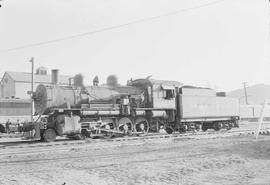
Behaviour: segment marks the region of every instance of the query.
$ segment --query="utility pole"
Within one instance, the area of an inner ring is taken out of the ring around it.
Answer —
[[[33,96],[34,88],[34,58],[32,57],[29,62],[31,62],[32,66],[31,64],[31,94],[30,92],[31,100],[31,123],[33,123],[34,106]]]
[[[246,85],[247,87],[247,82],[243,82],[244,87],[245,97],[246,104],[248,104],[247,92]]]
[[[258,123],[259,121],[259,123],[257,131],[255,135],[256,140],[257,139],[260,133],[261,128],[263,123],[265,110],[267,105],[267,101],[264,101],[264,104],[263,104],[259,119]]]

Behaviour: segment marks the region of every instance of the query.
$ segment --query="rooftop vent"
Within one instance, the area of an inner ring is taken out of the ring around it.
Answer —
[[[44,67],[40,67],[36,69],[36,74],[39,75],[47,75],[47,69]]]

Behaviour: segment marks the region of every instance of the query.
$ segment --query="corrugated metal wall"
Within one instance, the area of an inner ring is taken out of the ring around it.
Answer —
[[[23,100],[17,99],[19,100],[13,99],[9,99],[11,100],[6,99],[2,99],[1,101],[0,99],[0,119],[1,123],[3,123],[7,121],[8,119],[12,120],[16,119],[29,117],[30,119],[31,111],[31,104],[30,100]],[[22,121],[21,119],[20,121]]]

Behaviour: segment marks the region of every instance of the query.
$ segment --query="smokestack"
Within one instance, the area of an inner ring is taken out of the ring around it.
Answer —
[[[58,76],[59,70],[57,69],[52,69],[51,72],[51,80],[52,84],[56,85],[57,83],[58,85]]]

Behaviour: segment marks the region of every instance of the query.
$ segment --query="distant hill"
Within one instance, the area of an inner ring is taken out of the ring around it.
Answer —
[[[266,101],[270,102],[270,85],[262,84],[257,84],[255,85],[249,86],[247,87],[247,91],[248,103],[251,104],[263,104],[264,100],[268,100]],[[227,96],[232,97],[238,98],[240,100],[240,104],[246,104],[245,99],[245,95],[244,88],[243,88],[232,91],[228,92],[227,91]]]

